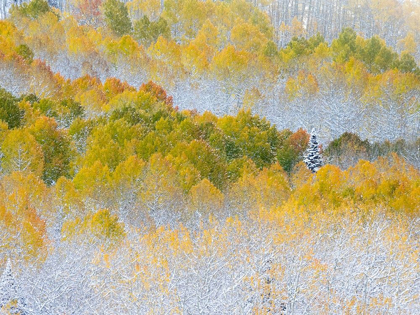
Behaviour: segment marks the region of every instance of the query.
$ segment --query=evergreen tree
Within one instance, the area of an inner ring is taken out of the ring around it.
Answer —
[[[132,26],[131,21],[129,17],[127,8],[124,3],[118,0],[106,0],[103,5],[104,14],[105,16],[105,20],[109,28],[118,36],[122,36],[131,32]]]
[[[304,157],[304,161],[307,165],[308,169],[315,173],[319,170],[319,169],[323,164],[323,162],[318,143],[316,137],[314,128],[311,133],[309,144],[309,146],[306,152]]]

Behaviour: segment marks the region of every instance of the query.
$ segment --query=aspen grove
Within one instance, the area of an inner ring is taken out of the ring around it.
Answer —
[[[17,0],[0,0],[0,314],[40,315],[49,314],[344,314],[420,314],[420,65],[420,2],[412,0],[298,0],[212,1],[190,0]]]

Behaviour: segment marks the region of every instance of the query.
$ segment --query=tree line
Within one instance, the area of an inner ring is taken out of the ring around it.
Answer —
[[[420,127],[418,120],[419,86],[419,68],[412,54],[412,45],[399,54],[379,36],[364,38],[353,29],[345,28],[330,43],[321,35],[293,37],[281,49],[275,44],[274,30],[267,16],[249,3],[235,2],[200,2],[192,6],[201,10],[199,15],[183,9],[185,4],[171,5],[157,15],[140,7],[135,21],[130,14],[117,14],[129,20],[120,25],[131,25],[124,36],[113,29],[107,17],[99,28],[91,24],[80,25],[72,16],[61,16],[59,11],[52,9],[40,0],[14,8],[9,21],[2,21],[1,73],[10,79],[2,82],[3,87],[15,95],[34,93],[42,97],[60,98],[67,79],[75,79],[87,75],[104,82],[109,78],[115,77],[136,87],[151,80],[162,86],[173,98],[176,105],[184,109],[195,108],[202,113],[208,109],[218,115],[237,113],[241,109],[249,109],[277,125],[279,129],[322,129],[321,142],[330,142],[348,130],[372,141],[395,141],[400,138],[414,142]],[[105,102],[98,91],[81,91],[77,98],[90,115]],[[227,15],[231,16],[230,20],[223,19]]]

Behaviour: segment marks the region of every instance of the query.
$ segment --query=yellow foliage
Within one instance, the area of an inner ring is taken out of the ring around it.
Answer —
[[[41,147],[36,141],[34,137],[26,130],[17,129],[9,131],[2,144],[1,149],[3,153],[4,157],[2,161],[2,167],[6,173],[11,173],[15,171],[24,172],[33,172],[40,177],[42,173],[44,165],[44,159]]]
[[[259,31],[258,27],[251,24],[246,23],[237,21],[231,31],[231,40],[238,50],[243,50],[251,52],[257,52],[266,44],[267,40],[264,35]]]
[[[205,178],[200,182],[196,185],[192,187],[189,193],[190,197],[190,211],[193,212],[197,211],[202,214],[206,215],[211,214],[215,214],[219,213],[222,209],[224,202],[224,197],[223,193],[218,190],[209,180]]]
[[[48,241],[46,230],[46,223],[45,219],[49,217],[47,202],[47,190],[44,183],[32,174],[27,174],[19,172],[15,172],[1,179],[0,184],[0,227],[3,229],[1,234],[6,233],[9,237],[8,242],[3,244],[4,248],[14,255],[18,255],[26,260],[38,259],[41,261],[46,258]]]

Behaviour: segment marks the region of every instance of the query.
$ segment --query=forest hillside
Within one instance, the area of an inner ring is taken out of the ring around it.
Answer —
[[[0,314],[363,314],[419,314],[420,226],[420,7],[419,1],[331,0],[246,1],[150,0],[50,0],[15,1],[0,0],[0,237]]]

